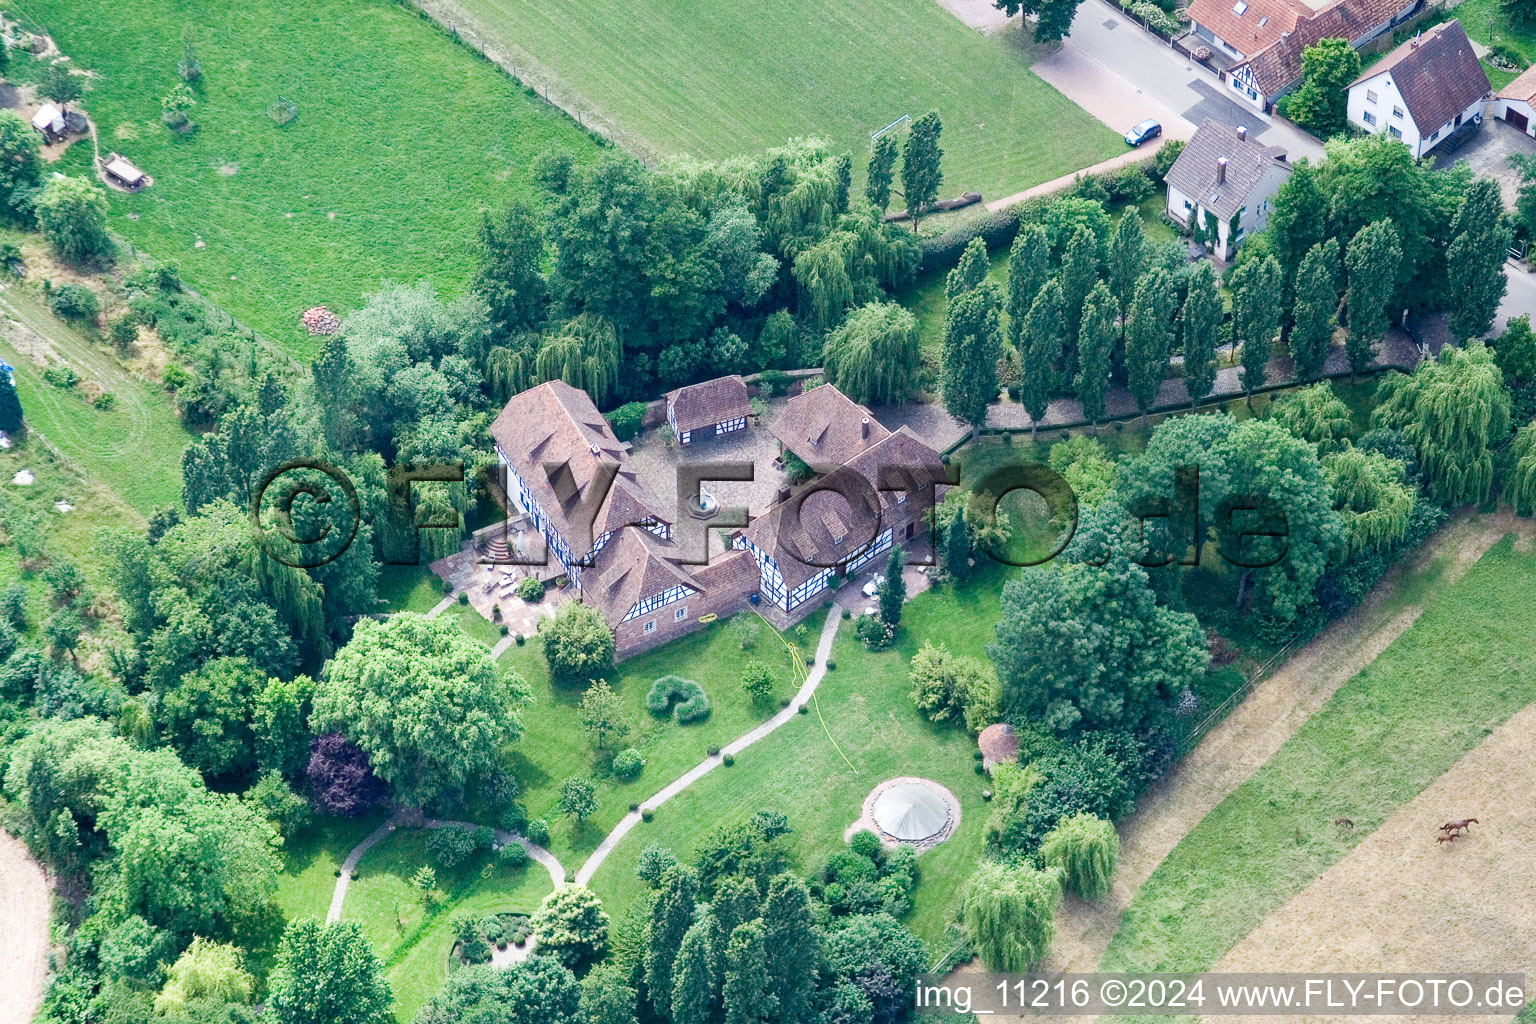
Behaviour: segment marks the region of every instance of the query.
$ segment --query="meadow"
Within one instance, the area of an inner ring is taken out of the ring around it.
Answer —
[[[594,157],[601,148],[573,122],[407,7],[387,0],[317,0],[302,4],[222,4],[168,0],[38,0],[25,6],[28,28],[45,28],[76,65],[92,70],[93,84],[81,102],[98,128],[101,150],[122,152],[154,178],[154,185],[134,195],[111,192],[112,228],[158,260],[174,262],[190,286],[297,356],[311,356],[319,344],[298,325],[300,311],[321,303],[343,314],[386,281],[430,280],[446,294],[461,294],[474,264],[470,244],[481,211],[534,195],[529,165],[542,151],[562,151],[581,161]],[[194,133],[176,133],[161,123],[161,100],[177,82],[184,35],[196,49],[203,77],[195,84]],[[298,105],[298,117],[281,128],[266,112],[281,97]],[[89,174],[90,141],[74,145],[63,166]]]
[[[534,66],[573,107],[599,116],[623,145],[659,158],[680,154],[711,160],[781,145],[789,137],[818,135],[852,151],[860,179],[871,134],[902,117],[937,109],[944,121],[944,195],[977,189],[991,200],[1120,153],[1124,142],[1028,70],[1036,51],[1013,26],[996,36],[984,36],[965,26],[933,0],[781,0],[774,2],[634,0],[598,8],[572,0],[451,0],[430,5],[456,24],[466,24],[520,67]]]
[[[1536,593],[1528,552],[1518,551],[1507,537],[1457,581],[1435,594],[1419,620],[1366,669],[1339,690],[1268,762],[1183,838],[1137,893],[1103,959],[1105,970],[1206,970],[1269,914],[1301,890],[1516,711],[1536,699],[1536,661],[1518,624]],[[1342,816],[1355,822],[1351,832],[1334,829],[1329,823]]]

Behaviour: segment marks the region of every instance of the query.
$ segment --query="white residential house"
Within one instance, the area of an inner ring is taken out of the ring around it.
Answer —
[[[1465,123],[1480,121],[1483,102],[1490,92],[1490,84],[1468,38],[1457,19],[1435,26],[1397,47],[1349,86],[1348,121],[1371,133],[1386,133],[1403,141],[1416,157],[1422,157]]]
[[[1248,130],[1208,119],[1202,123],[1165,176],[1167,187],[1166,209],[1169,215],[1207,243],[1218,260],[1230,261],[1245,236],[1266,226],[1274,196],[1291,172],[1283,149],[1266,145],[1250,137]]]

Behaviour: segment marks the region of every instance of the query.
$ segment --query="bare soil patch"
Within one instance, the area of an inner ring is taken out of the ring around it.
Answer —
[[[1530,741],[1536,726],[1535,703],[1513,716],[1301,893],[1275,912],[1219,962],[1217,971],[1520,971],[1536,963],[1536,915],[1531,912],[1533,892],[1531,865],[1536,862],[1536,753]],[[1435,836],[1443,821],[1478,817],[1468,835],[1452,843],[1436,843]],[[1487,1018],[1436,1016],[1437,1023]]]
[[[49,884],[43,869],[31,856],[22,842],[8,833],[0,832],[0,894],[0,935],[6,938],[0,945],[0,1021],[19,1022],[30,1020],[40,1003],[48,968],[50,896]]]

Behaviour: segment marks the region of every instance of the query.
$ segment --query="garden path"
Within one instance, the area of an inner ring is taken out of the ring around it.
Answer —
[[[707,758],[651,797],[640,804],[640,810],[628,813],[601,842],[576,873],[575,884],[586,885],[607,857],[623,838],[640,822],[644,811],[653,810],[681,792],[722,763],[723,756],[729,754],[733,756],[774,731],[799,713],[800,707],[809,701],[824,675],[841,617],[834,612],[828,614],[818,641],[814,662],[794,698],[775,715],[723,747],[721,753]]]

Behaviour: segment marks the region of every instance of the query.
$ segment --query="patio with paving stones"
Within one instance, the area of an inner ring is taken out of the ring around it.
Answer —
[[[477,532],[456,554],[431,563],[430,568],[435,574],[451,583],[455,591],[467,594],[471,606],[488,621],[507,624],[510,635],[519,633],[528,637],[536,632],[540,619],[554,615],[559,606],[575,597],[574,590],[555,586],[552,579],[561,572],[558,562],[551,561],[548,565],[486,564],[486,547],[492,540],[503,535],[504,524],[497,524]],[[542,540],[530,531],[513,529],[507,533],[509,549],[518,557],[542,558]],[[531,575],[548,581],[543,599],[530,603],[516,596],[516,584]],[[502,615],[499,620],[495,617],[497,607]]]

